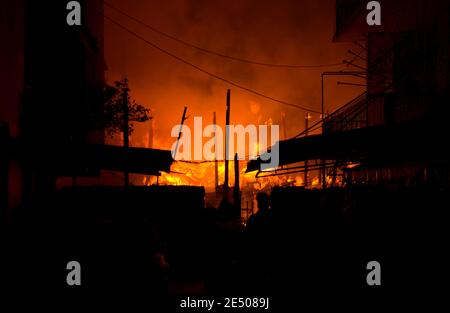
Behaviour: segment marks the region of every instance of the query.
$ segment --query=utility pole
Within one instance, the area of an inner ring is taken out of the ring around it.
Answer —
[[[240,194],[239,169],[239,165],[238,154],[236,153],[234,157],[234,169],[235,181],[234,188],[233,192],[234,204],[235,207],[237,212],[241,213],[241,199]]]
[[[128,105],[129,99],[128,92],[129,91],[125,90],[122,95],[123,107],[123,143],[124,149],[126,154],[128,154],[129,142],[129,110]],[[124,172],[124,186],[127,187],[129,186],[129,173],[127,169]]]
[[[324,135],[325,131],[324,122],[325,118],[324,111],[324,77],[325,73],[322,73],[321,76],[321,110],[322,130],[322,135]],[[326,187],[326,173],[325,160],[323,159],[321,160],[322,164],[319,177],[322,183],[322,188],[325,189]]]
[[[226,128],[225,149],[225,178],[224,187],[226,192],[228,191],[229,185],[229,172],[228,174],[229,168],[229,162],[228,158],[229,150],[229,134],[230,114],[230,89],[228,89],[227,92],[226,107],[227,105],[226,116]]]
[[[153,124],[153,119],[154,118],[150,117],[149,124],[149,131],[148,144],[148,148],[152,149],[153,147],[153,139],[154,135]]]
[[[151,149],[153,148],[153,119],[151,118],[150,117],[149,124],[148,140],[147,145],[148,143],[148,148]],[[145,178],[145,182],[143,183],[147,186],[149,186],[151,183],[151,177],[152,176],[148,175]]]
[[[287,138],[286,120],[286,114],[285,112],[281,112],[281,121],[283,132],[283,140],[286,140]]]
[[[122,98],[123,128],[123,141],[124,153],[128,156],[129,138],[129,112],[128,103],[129,99],[128,90],[124,90],[122,94]],[[122,74],[125,82],[127,81],[126,77],[127,49],[128,45],[125,39],[122,46]],[[127,169],[125,169],[124,174],[124,185],[126,189],[129,185],[129,173]]]
[[[216,112],[214,112],[213,115],[214,134],[214,157],[215,163],[214,161],[215,171],[215,190],[217,196],[217,194],[219,183],[218,170],[218,166],[217,143],[217,131],[216,116]]]
[[[184,122],[187,118],[186,119],[187,108],[185,105],[184,109],[183,114],[181,119],[179,132],[176,144],[175,149],[176,150],[172,151],[172,156],[174,160],[175,160],[179,145],[179,141],[182,135],[182,130]]]
[[[305,112],[305,136],[308,136],[309,120],[311,117],[312,116],[308,113],[310,112]],[[305,189],[308,185],[308,160],[305,160],[305,166],[304,179],[304,183]]]

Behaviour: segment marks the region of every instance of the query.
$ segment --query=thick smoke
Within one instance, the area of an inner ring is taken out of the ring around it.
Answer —
[[[185,0],[151,1],[135,0],[119,1],[109,0],[111,4],[163,31],[202,47],[229,55],[266,62],[292,64],[313,64],[336,63],[353,58],[347,52],[348,48],[358,53],[360,48],[351,43],[333,43],[335,6],[333,0],[273,1],[248,0],[240,1],[216,0]],[[270,118],[276,123],[280,123],[282,112],[286,112],[287,136],[293,136],[304,128],[304,111],[279,104],[227,85],[165,55],[105,20],[105,56],[108,67],[107,78],[111,82],[125,75],[129,78],[133,96],[141,103],[151,108],[154,116],[154,144],[156,148],[169,149],[173,140],[170,136],[170,129],[179,122],[184,106],[188,106],[188,114],[192,116],[203,116],[204,121],[212,121],[213,111],[217,112],[218,123],[225,124],[225,95],[228,88],[232,90],[231,121],[236,124],[263,123]],[[273,97],[320,111],[320,74],[326,70],[345,70],[346,66],[317,69],[286,69],[268,68],[236,62],[207,54],[171,41],[132,21],[105,6],[105,13],[151,41],[181,57],[215,74]],[[331,111],[363,91],[359,88],[348,86],[336,86],[336,80],[328,79],[326,85],[326,110]],[[144,146],[149,125],[145,124],[138,127],[132,139],[134,145]],[[319,114],[313,114],[311,123],[319,119]],[[191,126],[193,117],[185,123]],[[343,81],[351,81],[347,78],[339,78]]]

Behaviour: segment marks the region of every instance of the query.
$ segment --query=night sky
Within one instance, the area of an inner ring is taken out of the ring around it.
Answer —
[[[119,0],[106,1],[136,18],[168,34],[195,45],[227,55],[268,63],[304,65],[339,63],[354,58],[347,51],[361,52],[361,48],[353,43],[333,43],[335,16],[335,0],[270,1],[246,0],[242,1],[172,0],[165,1]],[[203,116],[204,123],[211,123],[213,112],[217,112],[218,124],[225,124],[225,95],[228,88],[232,89],[231,106],[231,122],[235,124],[242,123],[262,124],[270,118],[276,123],[280,123],[281,112],[286,112],[287,136],[293,136],[304,128],[304,111],[277,103],[236,88],[209,76],[160,52],[105,19],[105,57],[108,68],[106,75],[109,83],[125,76],[129,78],[133,97],[139,102],[152,110],[154,130],[154,148],[169,149],[174,139],[170,138],[170,129],[179,123],[184,106],[188,106],[188,113],[191,117],[186,123],[191,126],[194,116]],[[207,54],[168,39],[129,19],[105,5],[105,15],[127,27],[147,40],[196,65],[217,75],[275,98],[320,111],[320,74],[324,71],[357,69],[344,65],[314,69],[299,69],[271,68],[242,63]],[[328,78],[326,82],[326,110],[331,111],[364,91],[361,87],[351,86],[337,86],[336,81],[356,82],[347,77],[336,79]],[[148,123],[139,125],[131,140],[134,146],[145,146],[148,141]],[[321,117],[317,114],[312,114],[312,124]]]

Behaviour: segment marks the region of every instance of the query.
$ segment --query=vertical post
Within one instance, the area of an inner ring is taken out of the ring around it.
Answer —
[[[322,129],[322,134],[323,136],[325,131],[324,126],[325,115],[324,110],[324,73],[322,73],[321,76],[321,109]],[[322,159],[321,177],[322,187],[324,190],[326,187],[326,174],[325,161],[326,160]]]
[[[308,185],[308,160],[305,160],[305,166],[304,179],[304,183],[305,189]],[[308,112],[305,112],[305,136],[308,136],[309,120],[310,116]]]
[[[126,156],[128,154],[129,140],[129,118],[128,97],[128,90],[126,85],[125,89],[122,95],[123,99],[122,98],[123,104],[123,144]],[[127,187],[129,186],[129,173],[127,169],[124,172],[124,186]]]
[[[234,172],[235,180],[233,196],[234,200],[234,205],[237,213],[238,211],[240,216],[241,212],[241,201],[240,194],[239,169],[239,165],[238,154],[236,153],[234,157]]]
[[[154,119],[150,118],[149,123],[149,129],[148,146],[149,149],[153,148],[153,120]],[[144,184],[146,186],[150,186],[151,184],[151,177],[152,176],[148,175],[144,177],[146,178],[145,179]]]
[[[215,170],[215,186],[216,196],[217,194],[219,182],[218,171],[218,158],[217,151],[218,153],[217,144],[217,129],[216,112],[214,112],[213,115],[214,134],[214,158],[215,162],[214,166]]]
[[[172,156],[175,160],[178,149],[180,139],[182,135],[182,131],[184,122],[186,119],[187,108],[185,105],[184,109],[183,114],[181,119],[179,132],[176,144],[175,149],[176,150],[172,151]]]
[[[149,124],[149,131],[148,144],[148,148],[152,149],[153,147],[153,138],[154,134],[153,127],[153,119],[154,118],[150,117]]]
[[[230,89],[228,89],[227,92],[227,98],[226,103],[227,107],[226,114],[226,128],[225,149],[225,180],[224,185],[225,191],[227,191],[229,186],[229,162],[228,158],[229,150],[229,134],[230,114]]]
[[[286,114],[285,112],[281,112],[281,121],[283,132],[283,140],[286,140],[287,138],[286,120]]]

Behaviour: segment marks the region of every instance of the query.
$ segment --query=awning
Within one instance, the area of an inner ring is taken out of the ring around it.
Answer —
[[[40,146],[33,148],[34,154],[31,159],[35,168],[47,170],[58,176],[90,176],[97,175],[100,170],[106,170],[117,171],[149,175],[160,175],[160,171],[170,172],[170,167],[173,161],[171,151],[167,150],[163,150],[131,147],[127,148],[120,146],[106,145],[87,144],[83,145],[69,145],[65,146],[61,145],[49,147]]]
[[[391,125],[376,126],[320,135],[315,135],[282,141],[279,142],[279,166],[291,164],[308,160],[318,160],[359,161],[363,160],[377,163],[408,162],[431,160],[448,160],[449,154],[445,148],[445,136],[439,131],[437,126],[429,123],[419,122]],[[262,162],[259,158],[248,163],[246,172],[258,171]]]

